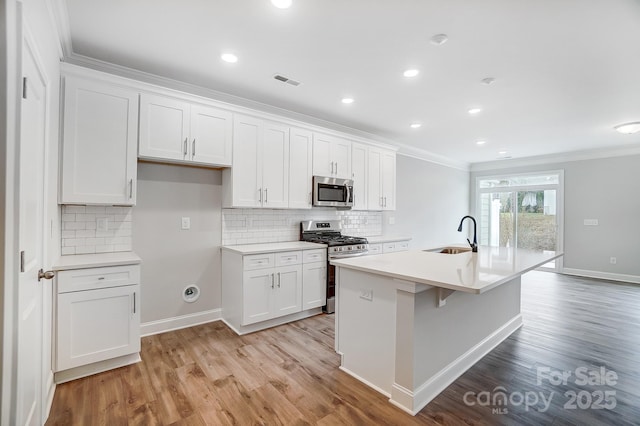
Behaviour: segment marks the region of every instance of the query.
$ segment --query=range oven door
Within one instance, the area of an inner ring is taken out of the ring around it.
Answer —
[[[328,207],[334,207],[351,208],[353,205],[353,180],[349,179],[342,179],[327,177],[313,176],[313,206]]]

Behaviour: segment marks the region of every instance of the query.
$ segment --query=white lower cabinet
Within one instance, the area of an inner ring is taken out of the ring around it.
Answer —
[[[395,241],[393,242],[388,242],[383,244],[382,247],[382,252],[384,253],[388,253],[402,251],[407,251],[409,247],[409,241]]]
[[[140,344],[140,302],[139,265],[116,266],[58,271],[56,279],[57,294],[56,301],[55,344],[55,363],[56,381],[60,382],[113,368],[139,360]],[[115,358],[122,358],[114,363]]]
[[[326,249],[285,251],[254,254],[243,254],[228,250],[222,250],[222,316],[225,322],[240,335],[316,314],[325,303],[326,273]]]

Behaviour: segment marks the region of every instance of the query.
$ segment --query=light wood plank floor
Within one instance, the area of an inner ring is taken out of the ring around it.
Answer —
[[[333,350],[334,328],[332,315],[322,315],[242,337],[237,336],[221,322],[214,323],[143,338],[141,363],[60,385],[56,391],[48,425],[349,425],[497,425],[640,425],[640,286],[577,278],[541,272],[532,272],[523,277],[523,326],[451,385],[414,418],[393,406],[383,396],[338,370],[339,358]],[[575,369],[583,366],[589,373],[603,368],[616,372],[618,379],[615,385],[581,385],[576,383]],[[493,393],[500,385],[512,399],[507,405],[482,405],[469,394]],[[571,371],[573,376],[564,384],[554,385],[545,379],[538,383],[537,368],[549,368],[549,372]],[[616,405],[614,409],[595,409],[590,406],[605,391],[612,392]],[[517,393],[533,401],[533,393],[552,399],[547,410],[542,400],[526,409]],[[574,392],[578,398],[572,406],[568,392]],[[501,415],[492,409],[507,409]]]

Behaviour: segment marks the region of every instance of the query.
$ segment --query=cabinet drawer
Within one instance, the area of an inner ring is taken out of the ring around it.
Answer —
[[[314,249],[312,250],[305,250],[303,253],[303,263],[323,262],[326,261],[327,249]]]
[[[390,243],[384,243],[383,246],[383,253],[388,253],[396,251],[396,243],[394,242]]]
[[[368,247],[368,254],[372,255],[377,254],[381,254],[382,252],[382,244],[369,244]]]
[[[399,251],[407,251],[409,248],[409,242],[407,241],[401,241],[396,243],[396,250]]]
[[[126,265],[122,266],[116,266],[59,271],[57,275],[57,283],[58,293],[65,293],[70,292],[122,286],[131,285],[140,283],[140,265]]]
[[[273,253],[264,253],[266,254],[247,255],[243,257],[243,270],[254,270],[267,268],[271,268],[275,266],[275,257]]]
[[[293,251],[291,252],[283,252],[275,253],[275,260],[276,266],[281,266],[298,264],[302,264],[302,251]]]

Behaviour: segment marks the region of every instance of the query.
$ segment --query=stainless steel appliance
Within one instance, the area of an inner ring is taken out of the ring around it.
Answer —
[[[325,244],[328,246],[327,284],[326,293],[327,302],[323,309],[326,313],[331,313],[335,312],[335,267],[329,264],[330,259],[335,259],[365,255],[368,251],[368,243],[367,238],[346,236],[342,235],[342,228],[340,220],[311,220],[311,221],[301,221],[301,232],[300,239],[304,241]]]
[[[349,179],[342,179],[330,177],[313,176],[313,206],[350,208],[353,206],[353,180]]]

